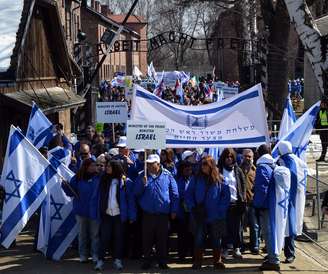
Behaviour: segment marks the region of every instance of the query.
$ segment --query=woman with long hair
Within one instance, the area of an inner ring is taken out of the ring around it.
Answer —
[[[228,212],[227,217],[227,233],[223,240],[223,247],[224,251],[222,255],[225,259],[228,255],[228,249],[229,245],[233,245],[233,256],[238,259],[242,259],[242,255],[240,250],[242,241],[241,237],[242,223],[242,217],[244,212],[246,208],[246,180],[243,171],[238,167],[236,159],[236,152],[231,148],[225,148],[222,153],[219,160],[219,169],[224,179],[225,184],[229,187],[230,191],[230,203]]]
[[[129,201],[128,196],[128,188],[130,188],[130,180],[126,179],[124,169],[120,160],[112,160],[107,162],[106,169],[100,180],[100,216],[101,220],[100,233],[100,260],[96,266],[96,270],[100,270],[103,268],[106,251],[113,241],[113,249],[112,256],[114,260],[113,265],[116,270],[121,270],[123,267],[122,263],[124,243],[123,245],[124,223],[128,220],[135,221],[135,214]]]
[[[167,150],[162,150],[160,155],[161,161],[162,166],[166,169],[171,172],[172,176],[175,177],[177,173],[177,170],[175,164],[175,154],[173,149],[165,149]]]
[[[84,263],[88,261],[89,254],[91,253],[93,262],[97,263],[99,259],[99,182],[99,178],[96,174],[97,169],[95,161],[90,158],[83,161],[81,167],[76,174],[71,180],[69,184],[62,184],[63,189],[68,196],[73,197],[73,209],[76,215],[76,218],[79,229],[79,248],[80,262]],[[89,238],[91,250],[89,251],[88,244],[89,246]]]
[[[202,264],[203,252],[205,245],[205,240],[208,233],[209,235],[213,250],[213,264],[216,269],[224,269],[225,267],[221,260],[221,239],[225,232],[225,223],[226,213],[229,206],[230,194],[228,186],[223,183],[222,177],[219,173],[214,160],[211,156],[207,156],[201,159],[201,166],[199,172],[191,181],[186,193],[186,201],[187,207],[191,212],[191,217],[194,222],[193,230],[195,239],[194,242],[194,260],[193,269],[200,269]]]

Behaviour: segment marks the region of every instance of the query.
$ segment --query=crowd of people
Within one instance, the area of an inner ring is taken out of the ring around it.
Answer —
[[[269,218],[270,203],[269,198],[274,189],[273,172],[276,164],[267,145],[262,145],[255,150],[250,148],[238,149],[226,148],[213,158],[205,150],[193,149],[167,149],[159,151],[129,150],[124,126],[117,124],[114,129],[106,124],[102,132],[96,132],[94,126],[88,126],[77,142],[73,144],[63,134],[63,125],[56,125],[57,133],[48,146],[39,149],[46,156],[49,149],[59,146],[70,151],[69,168],[76,174],[71,181],[62,184],[62,188],[68,196],[72,197],[74,210],[79,229],[78,236],[78,252],[81,263],[86,263],[91,256],[95,270],[102,270],[110,256],[113,261],[113,267],[117,270],[123,270],[123,258],[142,259],[142,269],[146,270],[151,268],[155,261],[161,269],[168,269],[169,255],[174,249],[170,235],[177,233],[177,253],[180,262],[189,257],[193,259],[192,269],[198,269],[202,267],[205,249],[212,249],[213,265],[216,269],[225,269],[225,260],[232,258],[242,261],[244,252],[250,252],[255,255],[266,253],[260,270],[280,270],[280,258],[273,248],[272,227]],[[187,105],[196,105],[209,103],[217,100],[215,88],[209,96],[206,86],[211,86],[211,80],[203,78],[198,85],[194,86],[190,83],[184,84],[183,103]],[[105,86],[100,91],[101,101],[125,101],[124,89]],[[278,164],[290,168],[294,163],[291,143],[282,141],[279,147],[280,157]],[[291,236],[285,238],[284,254],[286,263],[292,263],[295,258],[295,238]],[[175,89],[166,88],[162,94],[163,99],[176,103],[182,102]],[[292,175],[292,189],[297,188],[297,182]],[[322,208],[328,212],[328,196]],[[249,231],[249,242],[244,235],[247,227]],[[291,194],[289,204],[296,203]],[[0,197],[3,201],[5,195],[2,190]]]
[[[244,252],[248,250],[253,254],[268,253],[260,269],[265,270],[280,270],[279,254],[274,252],[270,235],[269,206],[268,199],[274,188],[273,173],[275,162],[270,153],[270,148],[263,144],[256,150],[227,148],[222,151],[217,161],[205,151],[193,149],[168,149],[157,151],[129,150],[125,136],[120,136],[115,144],[107,142],[102,133],[96,133],[92,126],[88,127],[85,135],[74,145],[69,142],[58,125],[58,133],[49,146],[61,146],[71,151],[71,160],[69,166],[76,174],[70,182],[61,184],[65,193],[73,199],[74,210],[79,229],[78,236],[78,251],[81,263],[88,262],[90,254],[96,270],[105,268],[105,261],[111,256],[115,270],[123,270],[123,258],[143,259],[142,269],[146,270],[151,268],[155,261],[161,269],[168,269],[169,252],[174,250],[170,234],[177,233],[177,252],[179,261],[183,262],[187,257],[191,257],[193,261],[192,269],[201,269],[205,249],[212,248],[213,266],[217,269],[225,269],[225,259],[233,258],[242,261]],[[295,258],[294,237],[286,239],[284,251],[287,263],[292,263]],[[292,155],[291,144],[286,141],[280,150],[281,154]],[[244,230],[249,227],[249,242],[244,235]],[[262,239],[266,243],[261,251],[260,246]],[[42,147],[42,151],[45,156],[48,148]]]

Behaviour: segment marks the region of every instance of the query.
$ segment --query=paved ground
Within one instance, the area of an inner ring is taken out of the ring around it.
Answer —
[[[76,252],[72,250],[61,262],[54,262],[47,260],[40,254],[32,251],[32,242],[31,237],[27,234],[22,234],[19,238],[16,247],[9,250],[0,249],[0,274],[14,273],[35,274],[66,274],[77,273],[81,274],[92,273],[98,273],[92,270],[92,264],[80,264],[76,256]],[[308,273],[314,273],[319,274],[324,273],[328,273],[328,269],[311,258],[311,256],[316,257],[314,251],[303,251],[299,248],[303,245],[309,247],[313,245],[306,243],[298,243],[297,255],[297,259],[292,265],[282,264],[280,273],[289,274],[294,272],[299,274]],[[230,260],[226,263],[227,269],[223,273],[263,273],[256,268],[262,263],[262,255],[256,256],[249,254],[245,254],[243,260],[239,261]],[[155,268],[146,273],[199,273],[190,269],[191,262],[182,263],[174,262],[170,264],[171,269],[164,271]],[[125,261],[125,269],[120,273],[145,273],[140,270],[140,263],[136,261]],[[210,260],[206,260],[202,272],[209,273],[218,273],[209,266],[205,264],[210,264]],[[101,273],[115,273],[110,264],[106,264],[106,269]],[[319,262],[328,259],[327,254],[325,258],[320,258]],[[275,272],[265,272],[270,274]]]

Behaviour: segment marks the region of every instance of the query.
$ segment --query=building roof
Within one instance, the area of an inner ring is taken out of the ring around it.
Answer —
[[[87,11],[96,16],[101,20],[106,23],[111,25],[118,29],[120,27],[120,23],[119,23],[108,17],[107,17],[100,13],[90,7],[87,6],[86,9]],[[139,34],[130,28],[126,26],[124,26],[123,31],[129,33],[131,33],[139,38],[140,36]]]
[[[328,34],[328,15],[324,15],[326,16],[323,16],[314,20],[322,36],[324,36]]]
[[[13,0],[9,1],[2,1],[1,5],[0,14],[1,21],[0,22],[0,72],[6,72],[10,66],[11,57],[13,53],[15,47],[16,39],[16,34],[18,31],[19,25],[21,21],[23,10],[23,0]]]
[[[134,24],[147,24],[147,22],[144,17],[136,15],[133,15],[129,16],[127,23]],[[109,18],[116,22],[121,24],[124,20],[126,16],[126,14],[113,14],[108,16],[110,17]]]
[[[21,58],[22,50],[25,44],[26,38],[29,31],[31,20],[36,6],[45,10],[45,17],[49,20],[44,20],[48,31],[49,45],[52,46],[52,54],[64,73],[65,77],[71,78],[72,74],[71,64],[64,34],[56,1],[54,0],[13,0],[9,1],[2,1],[0,12],[1,19],[0,24],[0,79],[9,80],[15,80],[17,76],[17,72],[21,63]]]
[[[86,100],[80,96],[75,94],[71,91],[64,89],[60,87],[54,87],[52,88],[43,89],[37,90],[29,90],[19,91],[11,93],[0,94],[3,99],[7,101],[7,103],[13,105],[16,109],[20,109],[30,111],[33,101],[40,107],[45,114],[48,114],[56,112],[66,108],[71,108],[80,106],[84,104]]]

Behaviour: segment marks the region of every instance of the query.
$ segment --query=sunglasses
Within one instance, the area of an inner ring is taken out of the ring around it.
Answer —
[[[202,166],[208,166],[208,163],[206,162],[202,162]]]
[[[88,155],[90,153],[80,153],[80,155]]]

